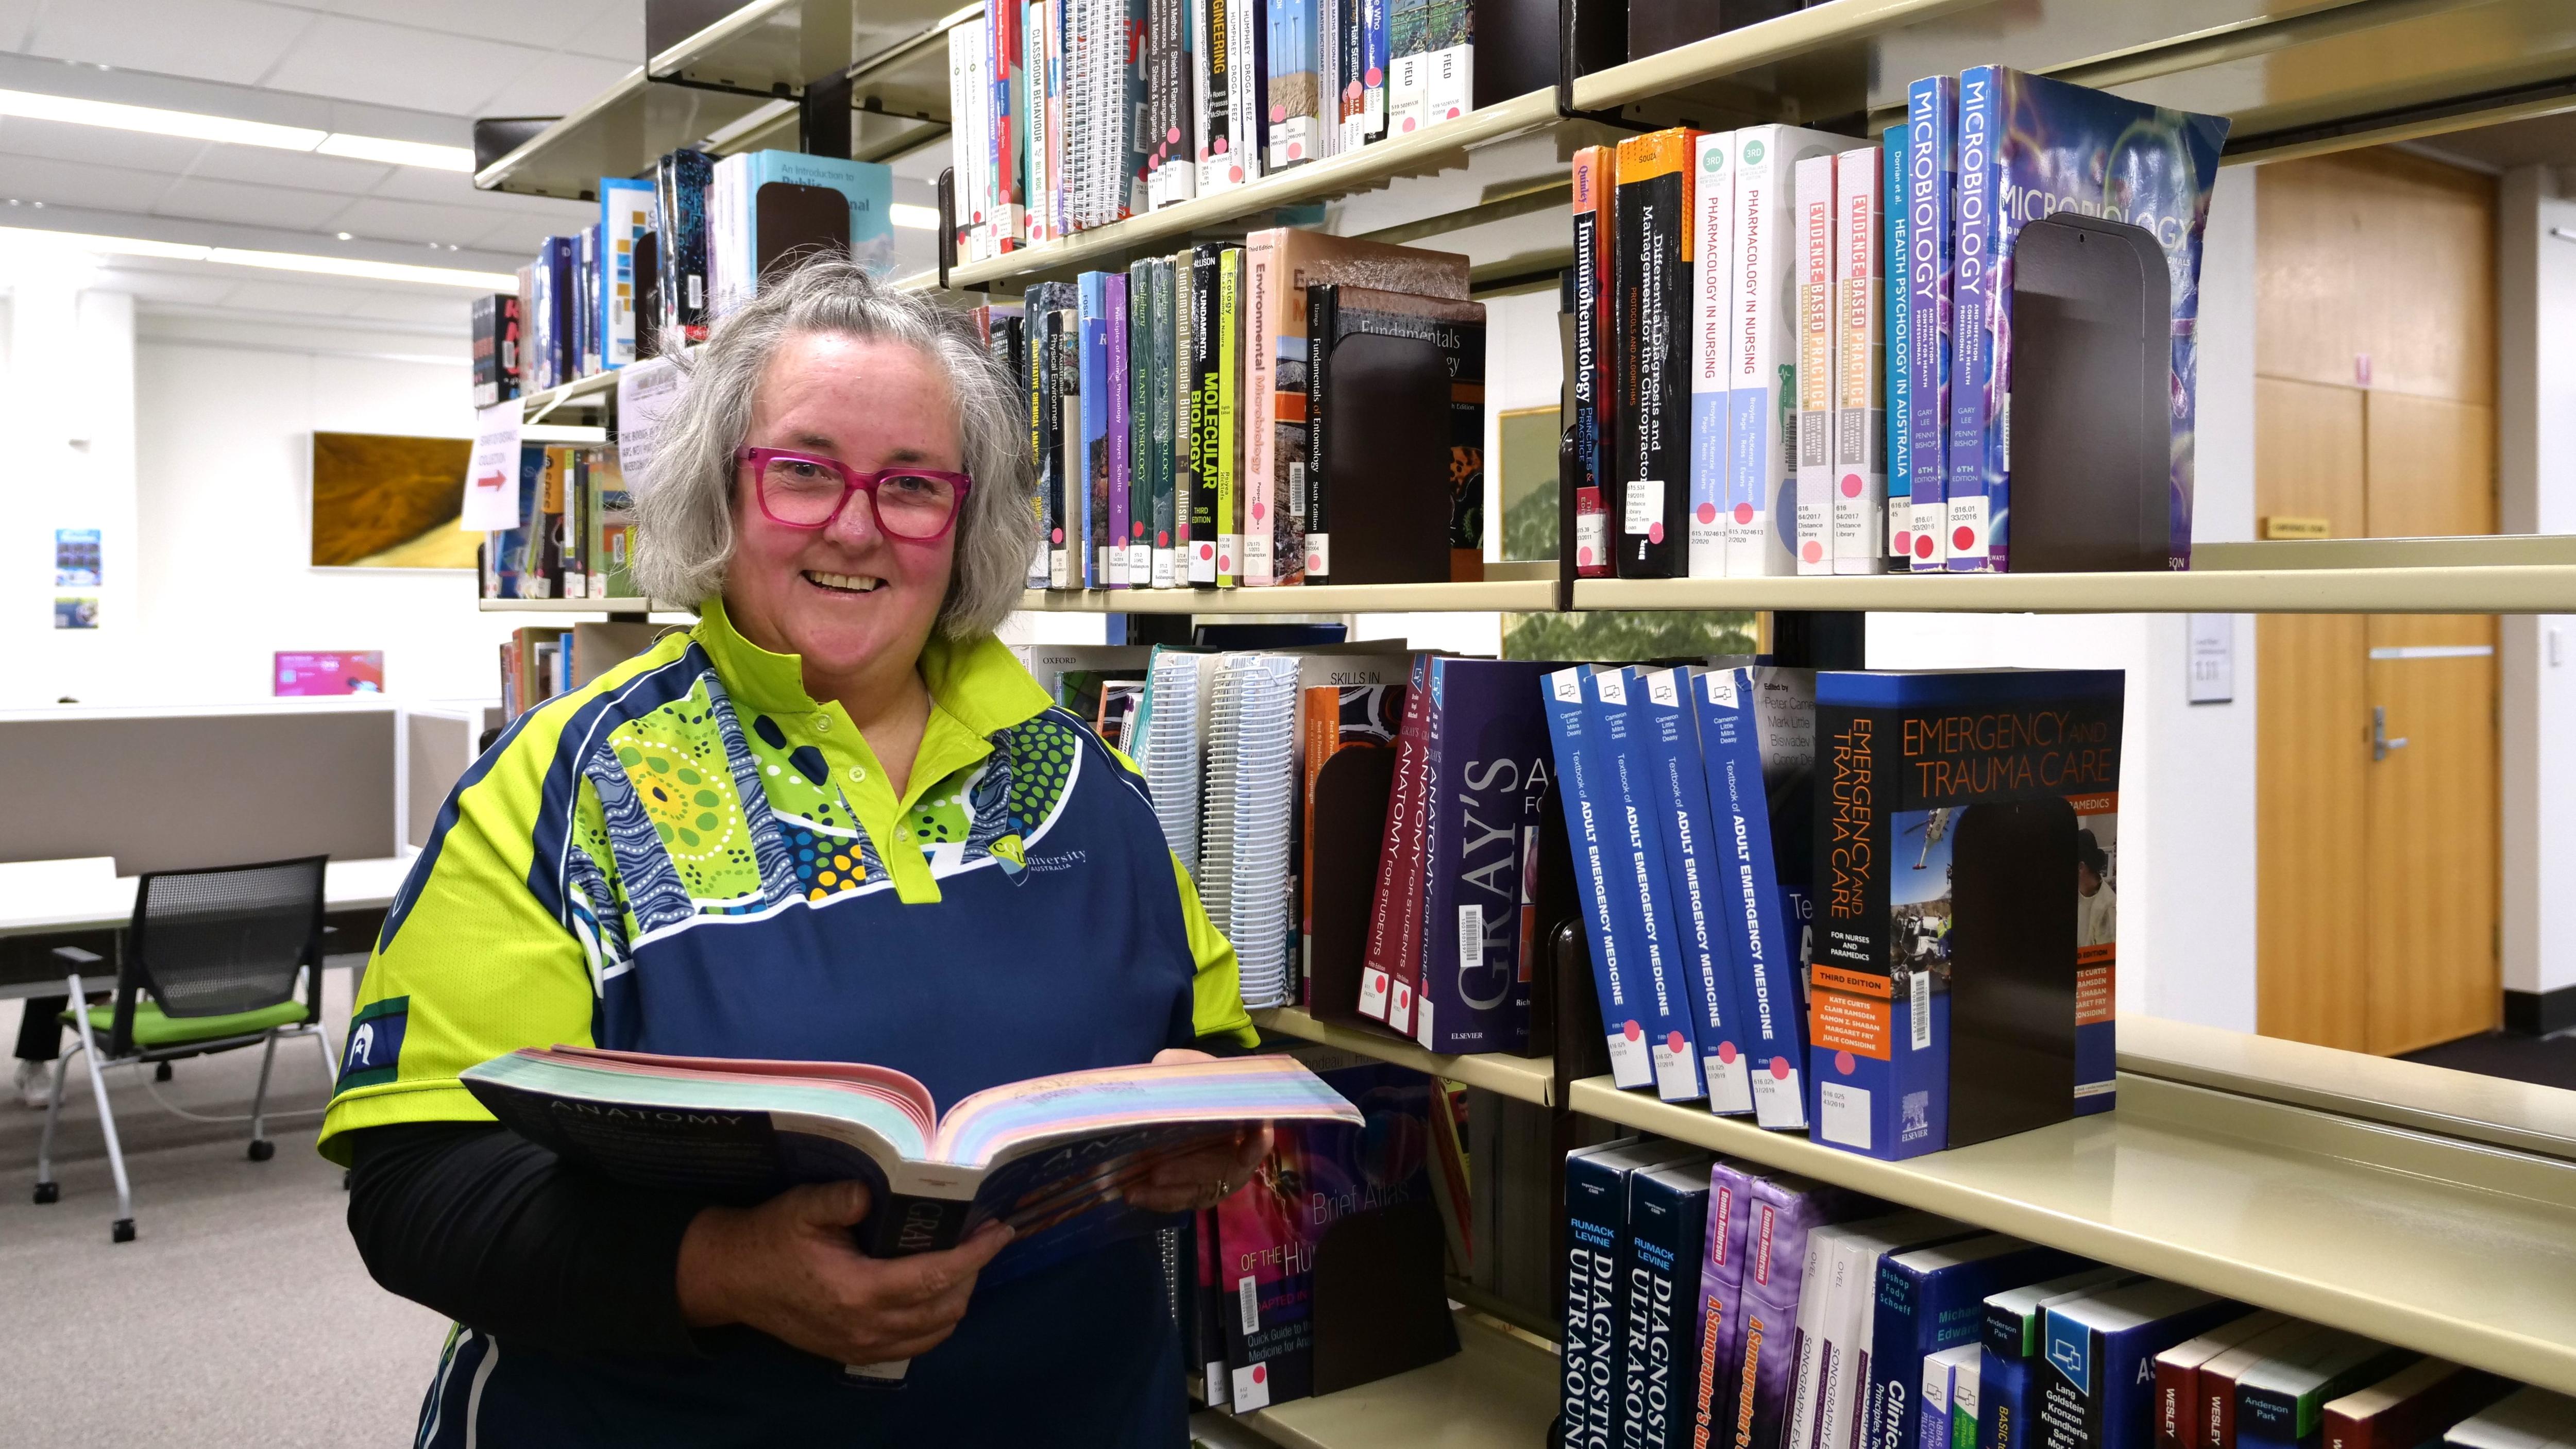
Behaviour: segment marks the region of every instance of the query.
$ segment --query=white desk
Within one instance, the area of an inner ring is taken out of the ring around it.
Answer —
[[[0,936],[123,929],[132,921],[137,878],[115,876],[112,857],[87,858],[0,864]],[[331,913],[388,907],[410,867],[413,856],[329,862],[326,867],[325,909]],[[0,998],[60,990],[61,979],[46,983],[0,984]],[[113,986],[112,965],[104,979],[84,978],[92,990]]]

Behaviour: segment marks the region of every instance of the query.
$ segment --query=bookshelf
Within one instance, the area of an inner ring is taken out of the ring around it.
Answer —
[[[1028,611],[1066,613],[1204,614],[1336,614],[1370,612],[1502,611],[1513,612],[1552,611],[1556,606],[1555,563],[1487,563],[1488,578],[1482,582],[1261,588],[1207,589],[1052,590],[1024,592],[1021,607]]]
[[[1469,1310],[1456,1314],[1461,1351],[1449,1359],[1338,1393],[1298,1401],[1237,1417],[1214,1411],[1204,1414],[1244,1428],[1282,1449],[1480,1449],[1541,1444],[1557,1408],[1557,1356],[1538,1340]]]
[[[635,616],[647,614],[684,618],[694,617],[694,609],[667,601],[632,598],[593,599],[587,598],[504,599],[478,598],[476,602],[478,613],[525,613],[575,615],[610,615]]]
[[[1265,1036],[1281,1036],[1336,1047],[1435,1075],[1543,1107],[1556,1106],[1553,1057],[1524,1058],[1495,1053],[1448,1055],[1429,1052],[1382,1032],[1317,1020],[1302,1008],[1284,1007],[1253,1011],[1253,1021]]]

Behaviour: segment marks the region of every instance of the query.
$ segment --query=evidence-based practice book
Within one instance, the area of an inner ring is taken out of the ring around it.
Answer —
[[[1721,847],[1713,826],[1696,712],[1695,681],[1689,668],[1638,670],[1631,689],[1632,709],[1642,710],[1653,814],[1660,829],[1678,951],[1682,956],[1693,1024],[1692,1032],[1712,1113],[1740,1116],[1754,1111],[1738,969],[1726,927]]]
[[[1616,227],[1614,275],[1619,384],[1613,539],[1617,572],[1622,577],[1675,577],[1686,573],[1692,466],[1690,356],[1685,340],[1692,329],[1694,260],[1699,229],[1692,206],[1698,131],[1674,127],[1619,142],[1613,203]]]
[[[1124,1205],[1122,1193],[1164,1161],[1226,1141],[1244,1124],[1360,1124],[1363,1112],[1291,1057],[1257,1056],[1067,1072],[986,1089],[940,1109],[925,1086],[898,1070],[862,1064],[689,1058],[556,1047],[523,1049],[466,1069],[462,1082],[501,1123],[574,1163],[621,1183],[725,1203],[754,1203],[797,1184],[856,1180],[869,1186],[874,1206],[854,1237],[869,1256],[892,1257],[950,1248],[988,1219],[1006,1222],[1018,1237],[985,1272],[985,1283],[1003,1281],[1165,1222]]]
[[[1818,931],[1810,978],[1810,1067],[1819,1140],[1890,1161],[2006,1135],[2111,1105],[2114,941],[2108,897],[2114,885],[2122,683],[2120,671],[1986,671],[1913,673],[1823,671],[1817,677],[1819,819],[1814,859]]]
[[[2180,1284],[2150,1280],[2098,1295],[2045,1306],[2040,1394],[2032,1395],[2033,1444],[2048,1449],[2145,1449],[2151,1434],[2154,1355],[2244,1310],[2229,1300]]]
[[[1710,1156],[1703,1152],[1638,1174],[1631,1178],[1627,1234],[1630,1271],[1624,1286],[1623,1406],[1636,1414],[1623,1429],[1623,1443],[1646,1449],[1686,1449],[1693,1441],[1694,1407],[1700,1397],[1699,1360],[1689,1336],[1696,1319],[1691,1294],[1704,1250],[1712,1167]]]
[[[1696,701],[1721,885],[1721,911],[1737,973],[1756,1121],[1766,1129],[1793,1130],[1807,1126],[1803,921],[1807,909],[1806,872],[1796,863],[1805,857],[1814,784],[1813,672],[1778,668],[1709,670],[1698,675]]]
[[[1613,1080],[1622,1089],[1650,1086],[1655,1080],[1653,1059],[1645,1044],[1639,997],[1642,968],[1623,954],[1623,931],[1614,924],[1613,837],[1608,769],[1598,727],[1586,702],[1588,665],[1555,671],[1546,677],[1546,707],[1559,794],[1566,821]]]
[[[1907,246],[1904,267],[1909,346],[1902,363],[1907,374],[1908,415],[1906,434],[1911,494],[1911,568],[1922,571],[1944,571],[1947,559],[1946,494],[1952,385],[1958,155],[1958,78],[1942,74],[1916,81],[1909,87],[1903,191]]]
[[[1948,563],[1951,571],[2003,570],[2009,566],[2010,530],[2013,256],[2021,227],[2059,211],[2140,225],[2166,252],[2171,303],[2169,565],[2189,567],[2194,468],[2198,291],[2204,228],[2229,120],[2132,101],[2101,91],[1993,65],[1963,71],[1960,81],[1959,279],[1949,512],[1954,545],[1968,528],[1977,536]],[[1969,262],[1973,237],[1980,266],[1972,279]]]
[[[1427,1050],[1443,1053],[1522,1051],[1529,1047],[1530,999],[1536,942],[1533,898],[1525,883],[1534,874],[1542,825],[1555,788],[1539,694],[1545,663],[1432,656],[1429,661],[1422,801],[1429,820],[1425,839],[1423,931],[1412,1035]]]
[[[1568,1153],[1563,1170],[1566,1252],[1561,1384],[1562,1442],[1569,1449],[1615,1449],[1620,1446],[1624,1404],[1625,1302],[1630,1277],[1628,1206],[1633,1175],[1692,1155],[1695,1150],[1683,1144],[1629,1137]]]
[[[1859,1443],[1866,1449],[1910,1449],[1907,1439],[1919,1420],[1909,1393],[1925,1381],[1923,1366],[1929,1356],[1963,1347],[1973,1354],[1982,1332],[1986,1296],[2081,1268],[2077,1256],[2003,1235],[1989,1234],[1944,1245],[1891,1255],[1880,1267],[1876,1281],[1867,1396],[1861,1407]]]
[[[1608,855],[1615,925],[1627,932],[1630,958],[1639,965],[1641,1019],[1659,1096],[1666,1101],[1692,1101],[1705,1095],[1693,1026],[1684,950],[1675,922],[1660,828],[1656,825],[1652,759],[1648,750],[1642,670],[1608,667],[1584,677],[1587,702],[1600,729],[1607,813],[1611,823]]]
[[[2035,1442],[2029,1422],[2037,1395],[2033,1375],[2043,1371],[2040,1361],[2045,1307],[2141,1281],[2142,1275],[2104,1266],[1990,1295],[1985,1303],[1980,1370],[1980,1406],[1976,1439],[1977,1449],[2026,1449]]]

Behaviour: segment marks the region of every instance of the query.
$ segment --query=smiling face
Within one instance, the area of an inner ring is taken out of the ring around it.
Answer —
[[[736,539],[723,594],[727,615],[745,638],[766,649],[801,656],[808,690],[818,699],[890,698],[906,685],[948,594],[958,529],[926,542],[890,538],[877,527],[869,500],[856,495],[829,525],[803,530],[775,523],[762,511],[749,469],[737,463],[731,509]],[[771,358],[757,391],[745,445],[793,450],[837,460],[860,474],[904,465],[963,473],[954,396],[937,361],[904,343],[831,334],[807,334],[788,339]]]

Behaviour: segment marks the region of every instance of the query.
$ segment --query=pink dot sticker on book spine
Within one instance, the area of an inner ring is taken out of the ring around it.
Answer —
[[[1685,1037],[1678,1031],[1669,1033],[1666,1045],[1669,1052],[1677,1056],[1683,1053],[1687,1045]]]
[[[1717,517],[1717,509],[1714,503],[1705,501],[1695,506],[1694,515],[1699,522],[1703,524],[1713,523]]]
[[[1975,532],[1973,528],[1963,525],[1954,531],[1952,544],[1954,552],[1965,553],[1971,550],[1975,542]]]
[[[1787,1081],[1792,1073],[1792,1068],[1785,1057],[1776,1056],[1771,1059],[1769,1066],[1770,1072],[1776,1081]]]
[[[1735,1044],[1731,1042],[1721,1042],[1718,1051],[1718,1056],[1721,1063],[1731,1067],[1736,1063],[1739,1053]]]
[[[1747,525],[1753,521],[1754,509],[1750,503],[1739,503],[1734,506],[1733,513],[1734,522],[1739,525]]]
[[[1804,561],[1810,563],[1820,562],[1823,555],[1821,544],[1814,540],[1809,540],[1801,545],[1801,556]]]
[[[1855,473],[1848,473],[1841,479],[1841,488],[1844,498],[1858,498],[1862,492],[1863,480]]]
[[[1855,1057],[1847,1050],[1837,1052],[1834,1060],[1837,1073],[1848,1076],[1852,1074],[1856,1067]]]
[[[1642,1040],[1642,1028],[1636,1020],[1629,1020],[1622,1025],[1622,1034],[1625,1040],[1633,1044]]]

